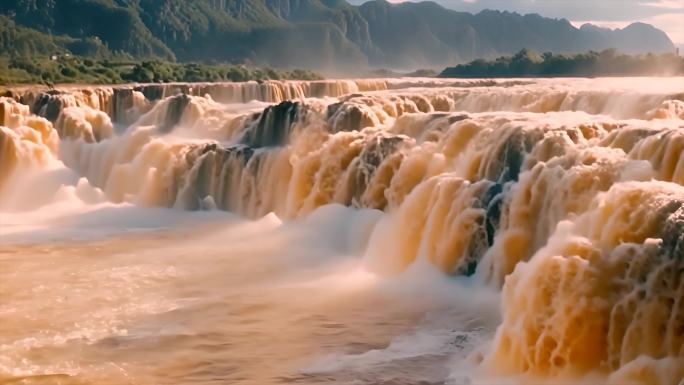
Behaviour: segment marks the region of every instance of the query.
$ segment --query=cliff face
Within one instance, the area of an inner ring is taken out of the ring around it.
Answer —
[[[93,40],[113,53],[125,53],[137,58],[158,57],[167,59],[190,60],[250,61],[278,67],[303,67],[327,70],[348,70],[361,67],[376,66],[397,68],[440,67],[483,57],[514,53],[523,48],[560,53],[568,53],[614,48],[627,53],[661,52],[675,50],[673,44],[663,32],[649,25],[636,23],[621,30],[611,30],[590,26],[575,28],[568,21],[506,12],[488,11],[473,14],[448,10],[433,2],[391,4],[383,0],[374,0],[355,7],[343,0],[199,0],[195,1],[169,0],[8,0],[0,3],[0,14],[10,18],[18,27],[35,30],[49,40],[58,35],[74,46],[75,42]]]

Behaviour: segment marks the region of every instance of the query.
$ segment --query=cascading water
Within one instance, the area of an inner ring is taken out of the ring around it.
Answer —
[[[449,347],[412,356],[396,339],[385,350],[368,347],[365,354],[337,356],[304,371],[308,377],[281,381],[324,381],[315,374],[342,367],[363,383],[381,383],[387,373],[355,372],[348,366],[368,359],[374,366],[383,354],[417,357],[467,354],[452,367],[469,366],[466,382],[455,372],[430,381],[453,383],[483,383],[509,376],[525,382],[678,385],[684,381],[684,98],[684,78],[667,79],[517,80],[509,81],[383,80],[147,85],[124,88],[84,88],[42,93],[21,89],[0,100],[0,209],[6,214],[4,244],[15,248],[17,255],[36,253],[31,234],[51,234],[50,226],[70,226],[90,208],[146,213],[164,213],[189,217],[233,213],[256,220],[266,231],[293,225],[296,229],[273,234],[281,249],[304,238],[315,249],[328,241],[302,236],[298,225],[310,233],[324,232],[335,222],[333,246],[364,256],[361,281],[423,275],[440,287],[443,280],[460,282],[452,289],[466,296],[453,309],[467,309],[467,292],[500,291],[500,318],[493,326],[473,326],[461,319],[464,335],[447,334]],[[30,340],[1,338],[0,376],[30,381],[53,372],[97,382],[113,373],[95,360],[86,365],[43,367],[50,342],[41,342],[39,354],[21,347]],[[137,378],[136,363],[119,369],[142,383],[192,382],[187,373],[172,378],[153,371]],[[15,292],[24,286],[14,282],[1,291],[10,297],[0,314],[31,316]],[[266,383],[279,381],[249,371],[234,378],[219,370],[216,378]],[[103,336],[88,337],[95,345],[128,331],[97,329]],[[235,235],[207,239],[221,244],[229,238],[238,250],[252,250]],[[41,213],[57,213],[54,224],[34,227]],[[245,262],[257,277],[274,266]],[[398,383],[419,383],[421,372],[416,369]],[[147,281],[168,279],[166,269],[153,279],[146,275],[138,285],[153,285]],[[412,303],[407,320],[422,311],[421,300]],[[114,245],[96,243],[96,249],[119,253]],[[233,264],[224,274],[238,274],[241,268]],[[211,263],[194,250],[187,252],[205,263]],[[272,373],[290,372],[273,363]],[[142,236],[134,244],[157,243]],[[165,311],[187,311],[178,303]],[[76,214],[62,202],[80,205]],[[188,284],[186,299],[197,300]],[[245,239],[255,238],[244,223]],[[333,382],[346,383],[344,377],[331,376]]]

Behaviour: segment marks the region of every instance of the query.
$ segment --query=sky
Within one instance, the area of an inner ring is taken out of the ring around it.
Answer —
[[[448,8],[470,12],[478,12],[484,9],[506,10],[521,13],[537,13],[543,16],[557,18],[566,18],[578,27],[587,22],[609,28],[622,28],[633,22],[638,21],[651,24],[667,33],[670,38],[676,45],[684,46],[684,0],[433,0]],[[393,3],[398,3],[418,0],[387,0]],[[350,0],[350,3],[359,4],[367,0]]]

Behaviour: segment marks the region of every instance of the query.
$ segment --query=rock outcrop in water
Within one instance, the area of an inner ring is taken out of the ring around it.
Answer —
[[[503,321],[482,367],[492,372],[555,378],[595,373],[616,384],[631,381],[652,385],[677,385],[684,377],[684,125],[679,106],[684,102],[675,86],[652,86],[653,79],[531,80],[524,82],[456,82],[424,79],[298,83],[145,86],[121,89],[93,88],[41,94],[27,91],[14,93],[23,104],[11,98],[0,98],[0,156],[2,210],[19,210],[37,202],[22,202],[21,179],[37,170],[66,166],[85,178],[111,201],[190,210],[221,209],[256,218],[273,212],[282,218],[298,218],[330,202],[386,212],[369,235],[366,256],[370,268],[387,273],[401,272],[417,262],[426,261],[448,274],[473,276],[483,284],[502,288]]]

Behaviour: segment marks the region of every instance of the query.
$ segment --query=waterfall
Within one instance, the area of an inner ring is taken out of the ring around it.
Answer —
[[[507,81],[401,80],[278,81],[210,84],[172,84],[79,88],[42,92],[18,90],[15,98],[0,97],[0,209],[14,209],[30,205],[12,185],[17,177],[42,169],[67,167],[113,202],[191,210],[225,210],[255,219],[273,212],[282,219],[296,219],[330,203],[385,212],[371,231],[365,253],[369,268],[382,274],[395,274],[422,260],[450,275],[470,276],[502,291],[502,322],[482,367],[504,374],[525,373],[545,377],[599,372],[618,382],[624,381],[658,385],[675,385],[684,375],[684,103],[679,80],[652,79],[661,85],[641,89],[643,78],[630,88],[629,79]]]

